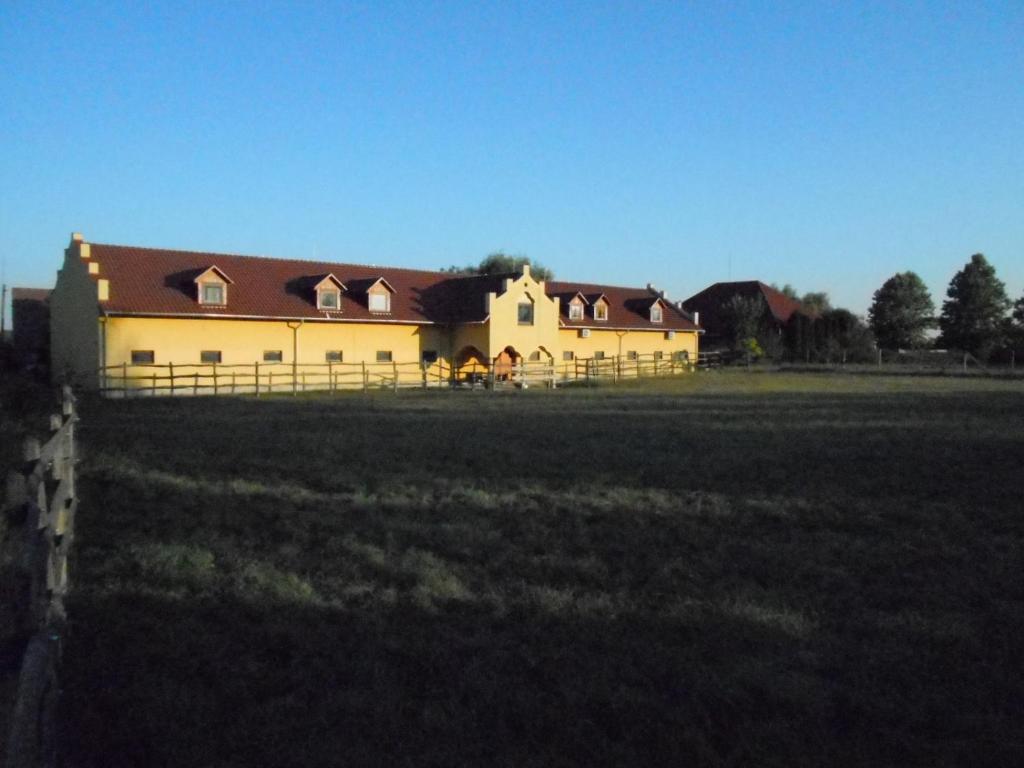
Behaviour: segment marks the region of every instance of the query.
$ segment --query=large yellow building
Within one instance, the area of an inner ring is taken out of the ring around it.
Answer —
[[[650,287],[638,289],[535,280],[527,266],[518,274],[499,276],[458,276],[442,272],[93,244],[74,234],[51,298],[51,349],[53,374],[89,388],[135,388],[163,392],[172,386],[194,390],[241,391],[279,386],[329,388],[378,383],[445,383],[475,374],[497,380],[541,370],[552,381],[610,371],[643,370],[643,364],[680,371],[697,358],[699,329],[690,316]]]

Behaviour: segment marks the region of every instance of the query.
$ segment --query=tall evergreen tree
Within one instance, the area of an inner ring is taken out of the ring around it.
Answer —
[[[872,305],[868,311],[869,324],[879,346],[884,349],[910,349],[922,347],[926,342],[926,330],[935,325],[934,314],[935,307],[927,287],[916,273],[910,271],[893,275],[875,292]]]
[[[953,278],[949,286],[939,321],[941,332],[939,343],[947,347],[968,351],[984,361],[1000,342],[1005,328],[1005,317],[1010,305],[1003,283],[996,278],[995,270],[981,253],[972,256],[970,261]]]

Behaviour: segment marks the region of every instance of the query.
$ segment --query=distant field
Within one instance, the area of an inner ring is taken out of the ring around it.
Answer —
[[[722,372],[591,390],[411,393],[317,398],[143,400],[86,404],[80,432],[84,442],[71,633],[64,651],[68,765],[225,766],[1024,765],[1024,382],[976,379]]]

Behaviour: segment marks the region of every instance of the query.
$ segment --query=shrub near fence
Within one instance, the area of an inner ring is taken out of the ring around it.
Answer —
[[[77,501],[75,493],[75,448],[74,425],[77,420],[73,395],[66,386],[63,391],[62,414],[51,416],[51,435],[45,445],[30,437],[24,443],[24,465],[20,471],[12,471],[7,475],[4,511],[14,524],[7,535],[20,538],[20,557],[12,587],[17,593],[14,603],[21,612],[13,619],[28,640],[22,660],[15,699],[11,713],[5,764],[9,768],[33,768],[56,765],[56,707],[59,690],[57,677],[61,642],[65,620],[64,599],[67,587],[67,559],[73,536],[73,525]]]
[[[512,365],[474,363],[455,369],[445,362],[316,363],[170,364],[122,364],[99,369],[100,392],[113,397],[250,394],[356,391],[443,388],[462,385],[483,386],[494,389],[505,387],[554,387],[573,382],[589,383],[655,376],[673,375],[695,370],[689,359],[641,355],[631,359],[623,356],[581,359],[557,363],[553,361],[525,361]]]

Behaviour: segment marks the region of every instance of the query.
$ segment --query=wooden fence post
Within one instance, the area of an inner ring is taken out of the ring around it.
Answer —
[[[368,391],[368,374],[365,359],[361,364],[362,377],[363,389],[364,394]]]
[[[169,370],[170,386],[170,396],[174,397],[175,385],[174,364],[169,362],[168,366]]]
[[[258,398],[260,394],[259,366],[259,362],[257,360],[254,364],[255,390],[255,396]]]
[[[217,395],[219,390],[218,385],[218,376],[217,365],[218,364],[214,363],[212,368],[213,374],[214,390],[214,394]]]
[[[127,363],[123,361],[122,366],[122,397],[127,398]]]

